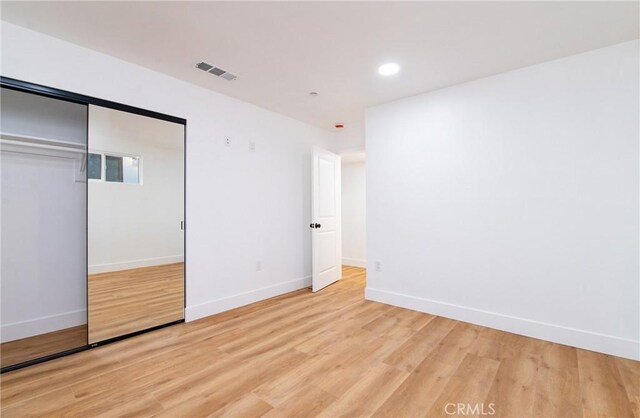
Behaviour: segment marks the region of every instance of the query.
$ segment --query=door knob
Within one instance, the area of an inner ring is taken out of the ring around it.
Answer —
[[[311,223],[310,226],[310,228],[314,228],[315,227],[313,223]]]
[[[315,228],[321,228],[321,224],[317,223],[315,224]]]

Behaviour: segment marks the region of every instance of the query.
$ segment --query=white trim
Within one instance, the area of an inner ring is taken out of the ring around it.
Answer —
[[[176,263],[184,261],[184,255],[175,255],[173,256],[169,256],[145,259],[134,260],[115,263],[98,264],[90,265],[88,269],[89,274],[93,274],[131,269],[145,267],[168,264]]]
[[[623,338],[522,318],[421,298],[367,287],[365,291],[365,299],[445,317],[539,339],[631,359],[640,361],[640,341]]]
[[[342,258],[342,264],[346,266],[358,267],[362,268],[366,268],[366,259]]]
[[[185,317],[187,322],[202,318],[256,302],[311,286],[311,276],[280,283],[239,294],[218,299],[199,304],[194,306],[190,306],[185,309]]]
[[[86,324],[87,322],[87,315],[86,310],[79,310],[53,315],[2,325],[0,328],[0,342],[4,343],[10,341],[29,337],[73,327]]]

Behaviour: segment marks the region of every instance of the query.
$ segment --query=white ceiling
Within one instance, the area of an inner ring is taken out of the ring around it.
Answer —
[[[638,2],[278,2],[16,2],[2,1],[2,19],[41,32],[120,58],[327,129],[332,129],[334,122],[346,122],[346,131],[360,135],[365,107],[369,106],[640,37]],[[229,82],[193,68],[202,59],[240,76],[236,81]],[[402,71],[389,79],[377,75],[377,66],[388,61],[400,63]],[[318,97],[309,97],[309,91],[320,92]]]

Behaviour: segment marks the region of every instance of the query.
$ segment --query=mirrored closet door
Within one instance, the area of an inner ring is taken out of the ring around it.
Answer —
[[[99,106],[89,105],[88,153],[88,344],[100,342],[184,319],[184,125]]]
[[[0,233],[1,237],[0,258],[0,358],[3,369],[22,363],[87,346],[86,251],[86,185],[87,105],[57,99],[9,89],[2,87],[0,95],[0,174],[1,200]]]
[[[9,78],[0,77],[0,360],[2,373],[171,324],[184,321],[185,285],[184,240],[185,176],[185,119]]]

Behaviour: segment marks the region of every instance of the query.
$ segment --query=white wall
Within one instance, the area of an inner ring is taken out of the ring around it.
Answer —
[[[639,246],[639,41],[633,41],[447,88],[369,109],[366,114],[368,271],[367,298],[605,353],[640,359]],[[380,262],[380,273],[371,267]]]
[[[186,319],[190,320],[309,285],[310,281],[310,155],[313,144],[332,148],[334,134],[254,106],[108,56],[2,21],[2,75],[115,101],[180,117],[187,118],[187,229],[186,233],[187,295]],[[224,136],[231,137],[231,147],[224,146]],[[256,271],[256,261],[262,261],[262,271]],[[255,152],[250,151],[249,142],[255,143]]]
[[[184,167],[183,162],[184,126],[175,123],[96,106],[89,106],[89,152],[124,154],[140,157],[142,184],[128,184],[89,180],[88,189],[88,268],[89,274],[173,263],[183,261],[184,247],[183,233],[180,228],[184,210]]]
[[[360,267],[366,267],[366,199],[365,164],[363,160],[358,162],[342,163],[342,244],[343,264],[346,265]]]
[[[71,327],[86,324],[86,262],[85,183],[74,182],[75,160],[70,159],[2,152],[1,160],[2,214],[0,225],[2,232],[1,294],[0,343]]]

